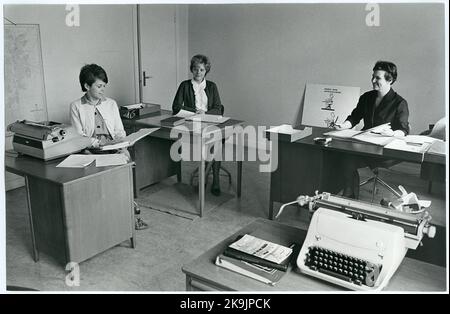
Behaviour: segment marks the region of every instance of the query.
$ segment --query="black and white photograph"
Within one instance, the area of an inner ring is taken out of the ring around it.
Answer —
[[[0,236],[0,291],[4,294],[56,294],[131,293],[176,296],[169,306],[180,311],[268,310],[276,308],[275,296],[288,294],[448,294],[448,65],[448,1],[345,1],[121,1],[85,2],[36,1],[20,2],[3,0],[1,113],[2,166]]]

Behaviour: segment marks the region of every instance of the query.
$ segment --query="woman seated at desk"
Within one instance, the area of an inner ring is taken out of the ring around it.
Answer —
[[[217,87],[215,83],[204,78],[211,69],[211,63],[207,56],[201,55],[196,55],[191,58],[190,70],[193,75],[193,79],[183,81],[180,85],[175,96],[172,107],[173,113],[175,116],[181,109],[185,110],[201,114],[201,113],[221,115],[223,114],[223,108]],[[213,161],[212,167],[213,171],[213,183],[211,189],[211,194],[218,196],[221,194],[220,187],[219,173],[220,167],[220,161]]]
[[[373,68],[372,80],[373,90],[365,93],[360,97],[357,106],[347,118],[344,123],[336,125],[336,129],[349,129],[357,125],[362,118],[364,122],[363,130],[369,129],[389,122],[391,126],[382,131],[382,135],[401,137],[409,134],[409,125],[408,120],[409,116],[408,103],[390,87],[397,80],[397,68],[394,63],[385,61],[378,61]],[[343,195],[347,197],[359,199],[359,175],[357,169],[368,166],[372,169],[378,167],[382,162],[378,159],[363,157],[353,156],[344,161],[343,169],[345,186]]]
[[[82,66],[79,76],[79,80],[82,91],[86,93],[80,99],[73,101],[70,105],[70,118],[72,126],[74,126],[78,133],[91,138],[91,147],[84,152],[89,154],[100,146],[112,141],[120,139],[126,136],[116,101],[110,98],[104,96],[105,87],[108,82],[107,74],[103,68],[95,64]],[[135,223],[136,229],[143,229],[148,226],[142,219],[138,217]],[[128,151],[125,147],[117,152],[126,155],[129,161],[131,159]],[[135,213],[138,215],[139,211],[135,203]]]

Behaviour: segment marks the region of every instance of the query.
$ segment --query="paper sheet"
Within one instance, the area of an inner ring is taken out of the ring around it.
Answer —
[[[351,129],[345,129],[343,130],[337,130],[324,133],[324,135],[332,137],[341,138],[351,138],[356,135],[362,132],[360,131],[359,131]]]
[[[181,109],[175,116],[178,117],[185,118],[195,115],[195,113],[193,112]]]
[[[93,162],[94,162],[95,158],[96,155],[95,155],[74,154],[69,156],[56,166],[56,167],[75,168],[83,168],[89,165]]]
[[[186,118],[186,120],[191,120],[195,121],[197,120],[202,122],[213,123],[221,123],[225,122],[231,118],[227,117],[224,117],[219,115],[203,114],[195,114],[197,115],[192,115]]]

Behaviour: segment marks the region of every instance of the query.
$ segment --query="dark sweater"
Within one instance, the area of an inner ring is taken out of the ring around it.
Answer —
[[[193,88],[191,80],[184,80],[180,85],[175,96],[172,107],[173,113],[174,115],[178,113],[181,109],[189,111],[194,112],[196,111],[195,102],[195,97]],[[206,83],[205,92],[208,98],[207,111],[208,114],[214,114],[221,115],[223,106],[222,106],[219,94],[217,87],[215,83],[207,80]]]
[[[384,96],[379,105],[375,109],[375,100],[377,96],[377,91],[374,90],[367,92],[360,96],[357,106],[347,118],[347,120],[352,123],[352,127],[359,123],[362,118],[364,123],[363,130],[369,129],[376,126],[387,123],[391,123],[392,130],[402,130],[407,136],[410,130],[408,121],[409,115],[408,105],[406,101],[391,88],[389,92]]]

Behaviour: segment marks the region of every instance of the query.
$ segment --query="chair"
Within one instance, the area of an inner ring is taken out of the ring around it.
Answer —
[[[428,180],[428,193],[432,193],[432,178],[439,178],[440,181],[445,181],[445,167],[438,167],[428,164],[422,164],[421,169],[421,178],[427,180]],[[429,124],[429,129],[424,131],[419,134],[421,135],[425,135],[445,141],[446,139],[446,117],[439,119],[435,124]]]
[[[227,176],[229,184],[231,185],[232,181],[232,177],[230,172],[226,168],[221,165],[219,171],[219,175],[222,176]],[[211,173],[212,167],[212,162],[207,162],[206,164],[205,177],[205,185],[207,182],[208,178]],[[198,166],[192,173],[190,179],[190,183],[193,187],[195,178],[198,178],[198,174],[199,168]],[[225,106],[221,105],[220,110],[220,114],[223,115],[224,113],[224,107]],[[222,145],[224,145],[225,139],[222,140]]]
[[[370,183],[372,182],[373,183],[372,194],[371,203],[373,203],[376,191],[376,189],[377,183],[383,186],[398,198],[402,195],[387,183],[379,177],[379,170],[382,168],[388,169],[401,162],[402,161],[392,160],[387,160],[382,162],[378,166],[372,169],[371,169],[373,173],[373,176],[359,184],[360,187]]]

